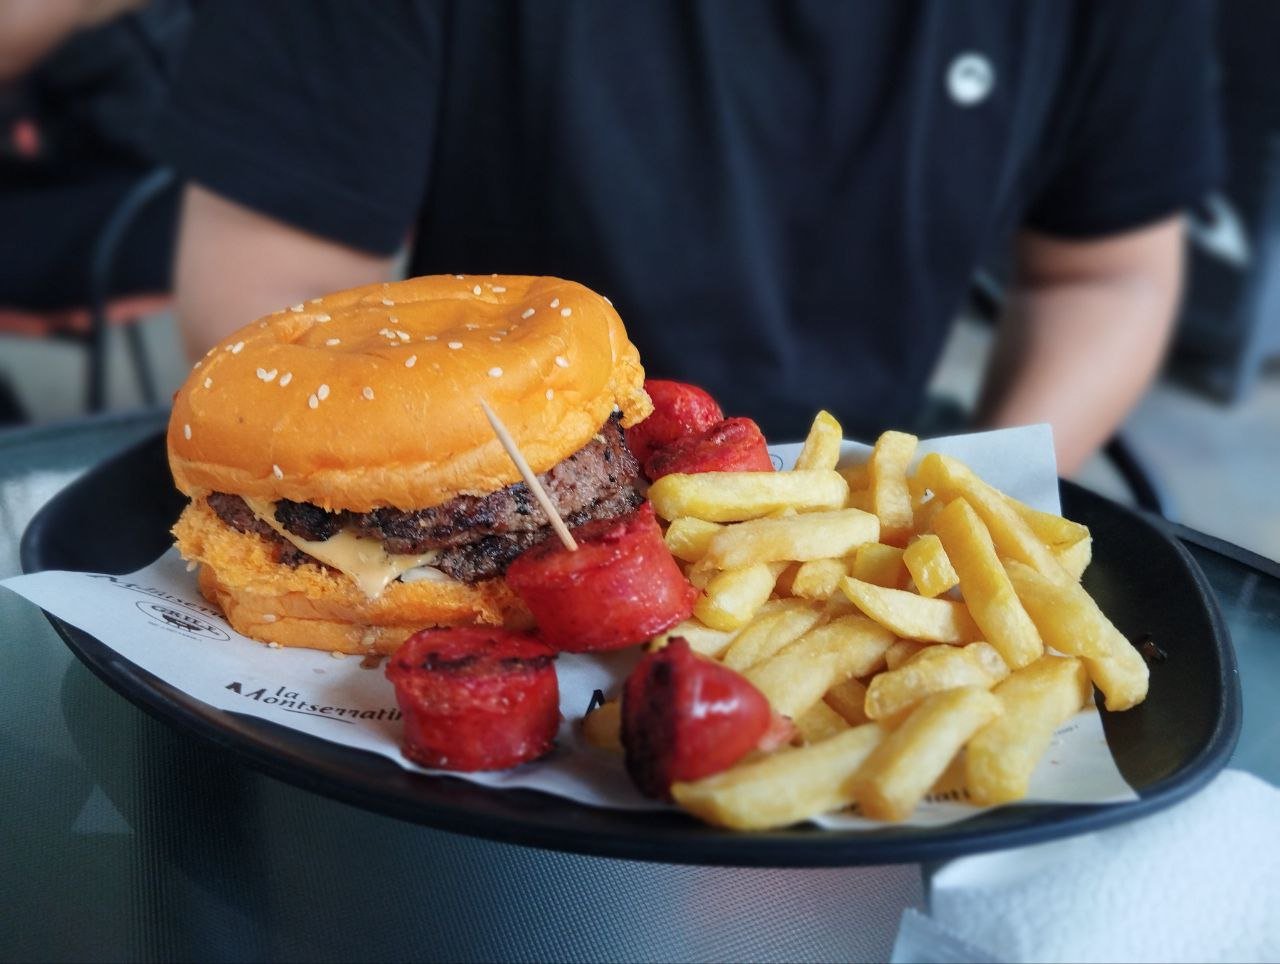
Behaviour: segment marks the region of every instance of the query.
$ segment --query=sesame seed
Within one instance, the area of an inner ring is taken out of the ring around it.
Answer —
[[[555,356],[555,364],[560,367],[564,368],[568,367],[569,363],[567,359],[562,356]]]
[[[613,305],[612,301],[607,297],[603,296],[602,296],[606,303],[612,307]]]
[[[331,316],[328,314],[320,314],[315,317],[316,321],[320,323],[325,323],[331,321]]]
[[[302,303],[298,303],[290,307],[291,311],[296,313],[304,311],[304,306]]]
[[[494,335],[489,336],[489,340],[494,341],[492,342],[497,342],[501,341],[501,336]]]
[[[330,393],[330,387],[326,384],[321,384],[318,389],[316,394],[321,401],[327,399]]]
[[[396,324],[400,323],[399,322],[398,316],[390,315],[388,319],[390,323]]]
[[[272,470],[274,476],[278,479],[283,479],[283,471],[277,464],[273,464]]]
[[[281,644],[275,641],[267,642],[267,648],[276,649],[281,649]]]
[[[451,341],[447,343],[449,348],[455,350],[463,348],[463,343],[459,341]]]
[[[464,275],[458,274],[453,276],[458,280],[462,280],[464,279]]]
[[[340,660],[344,659],[348,656],[346,653],[334,650],[330,652],[330,656],[335,659]]]
[[[559,307],[560,301],[558,297],[551,301],[549,306],[553,309]]]
[[[389,338],[395,338],[396,334],[394,330],[384,327],[377,332],[382,336]]]
[[[482,292],[480,285],[475,285],[472,289],[472,294],[479,296]]]
[[[524,319],[527,319],[531,317],[535,314],[535,308],[528,308],[522,313],[521,317]]]
[[[317,297],[312,299],[307,303],[314,304],[318,304],[322,301],[322,297]]]
[[[406,359],[404,363],[406,368],[412,368],[416,363],[417,359],[417,355],[411,355]]]
[[[545,396],[547,400],[551,400],[554,396],[554,390],[549,388],[546,391]]]
[[[561,309],[560,314],[564,317],[568,317],[572,315],[572,309],[569,307],[565,307]]]
[[[193,370],[196,370],[202,367],[203,361],[199,360],[193,365]]]
[[[308,404],[311,409],[317,409],[319,404],[319,400],[316,394],[311,394],[308,399]]]
[[[468,323],[463,326],[467,330],[476,330],[480,327],[477,325],[472,323]]]
[[[187,562],[185,568],[187,572],[191,572],[195,571],[198,567],[198,563],[193,560]]]
[[[410,341],[410,336],[407,332],[401,331],[396,331],[395,334],[401,341],[406,342]]]
[[[192,432],[190,424],[184,424],[183,432],[185,439],[190,440],[192,437]]]
[[[495,293],[505,293],[508,289],[504,286],[495,285],[492,289]]]
[[[503,374],[503,368],[495,366],[488,370],[488,374],[492,377],[501,377]]]
[[[206,377],[203,384],[205,389],[209,389],[212,387],[213,381],[211,377]]]
[[[273,613],[266,613],[259,617],[263,623],[275,623],[279,617]]]
[[[362,389],[362,396],[367,400],[374,400],[374,390],[370,387],[367,386]]]
[[[434,341],[438,340],[438,336],[433,334],[434,335],[428,335],[424,337],[424,341]]]
[[[383,305],[388,306],[392,306],[396,303],[392,299],[383,297],[385,298],[381,299]]]
[[[284,387],[288,385],[292,378],[292,372],[286,373],[280,378],[279,383],[280,387]]]
[[[340,344],[341,340],[338,338],[328,338],[325,343],[328,346],[335,346]]]
[[[232,354],[239,354],[244,346],[244,342],[239,340],[231,349]]]

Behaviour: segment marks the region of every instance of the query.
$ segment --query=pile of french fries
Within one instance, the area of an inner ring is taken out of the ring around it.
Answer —
[[[739,829],[777,828],[848,807],[873,820],[902,821],[930,793],[987,806],[1021,799],[1056,730],[1101,692],[1108,710],[1125,710],[1144,700],[1149,679],[1145,661],[1079,584],[1091,555],[1091,534],[1083,525],[1025,506],[989,485],[958,460],[928,453],[911,472],[917,438],[897,431],[881,435],[865,465],[839,466],[842,427],[825,411],[816,417],[793,471],[668,475],[655,482],[648,494],[659,517],[667,521],[665,541],[701,593],[692,617],[649,643],[654,648],[682,635],[695,650],[745,675],[798,729],[794,744],[767,754],[753,754],[728,771],[671,788],[677,804],[709,823]],[[616,704],[597,709],[584,720],[586,737],[597,745],[618,748]]]

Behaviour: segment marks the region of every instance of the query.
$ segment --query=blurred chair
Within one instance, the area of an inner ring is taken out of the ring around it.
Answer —
[[[1186,299],[1173,352],[1173,372],[1194,387],[1229,405],[1246,399],[1267,364],[1280,360],[1280,71],[1276,65],[1274,40],[1280,30],[1280,5],[1271,0],[1234,0],[1218,5],[1217,49],[1227,169],[1222,191],[1196,211],[1190,222],[1191,252]]]
[[[105,408],[108,335],[114,327],[123,330],[143,400],[151,407],[159,403],[155,379],[138,322],[170,307],[170,296],[166,293],[134,294],[112,298],[114,271],[121,251],[140,216],[151,205],[166,197],[175,185],[175,175],[163,167],[144,176],[120,200],[95,236],[88,268],[86,305],[42,311],[0,305],[0,335],[57,339],[81,345],[87,351],[86,412],[99,412]]]

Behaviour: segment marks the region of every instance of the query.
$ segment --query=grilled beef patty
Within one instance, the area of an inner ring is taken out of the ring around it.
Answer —
[[[473,582],[501,574],[514,557],[552,533],[544,514],[523,481],[484,496],[462,495],[440,505],[420,510],[377,509],[367,513],[329,512],[313,504],[283,500],[276,503],[276,519],[286,530],[308,541],[324,541],[348,526],[360,537],[380,540],[391,554],[419,554],[438,549],[443,551],[435,566],[460,581]],[[569,526],[626,513],[639,505],[640,466],[626,446],[619,415],[614,416],[587,445],[538,477],[559,512]],[[278,562],[292,566],[316,561],[292,545],[266,523],[258,519],[239,496],[213,492],[207,502],[223,522],[241,532],[254,532],[273,544]]]

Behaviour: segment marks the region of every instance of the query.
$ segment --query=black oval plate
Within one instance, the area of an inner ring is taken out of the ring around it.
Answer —
[[[1152,667],[1150,696],[1140,707],[1122,714],[1102,713],[1107,738],[1122,773],[1139,794],[1138,801],[1101,806],[1019,805],[987,811],[962,822],[939,828],[889,827],[872,831],[829,831],[810,826],[747,834],[707,827],[679,813],[602,810],[531,790],[494,790],[456,779],[411,773],[382,758],[254,718],[209,707],[134,666],[91,635],[50,617],[52,624],[78,658],[109,685],[138,706],[175,727],[230,750],[272,776],[364,808],[443,829],[508,842],[588,854],[666,862],[750,866],[833,866],[940,860],[971,852],[1030,844],[1125,821],[1172,804],[1200,788],[1228,761],[1242,723],[1239,680],[1227,632],[1202,575],[1185,549],[1136,513],[1065,482],[1062,491],[1065,514],[1091,527],[1095,555],[1084,584],[1121,631],[1133,639],[1149,634],[1168,655]],[[148,564],[171,544],[168,531],[184,503],[171,484],[162,436],[157,436],[88,472],[45,506],[23,534],[21,559],[25,570],[61,569],[125,574]]]

